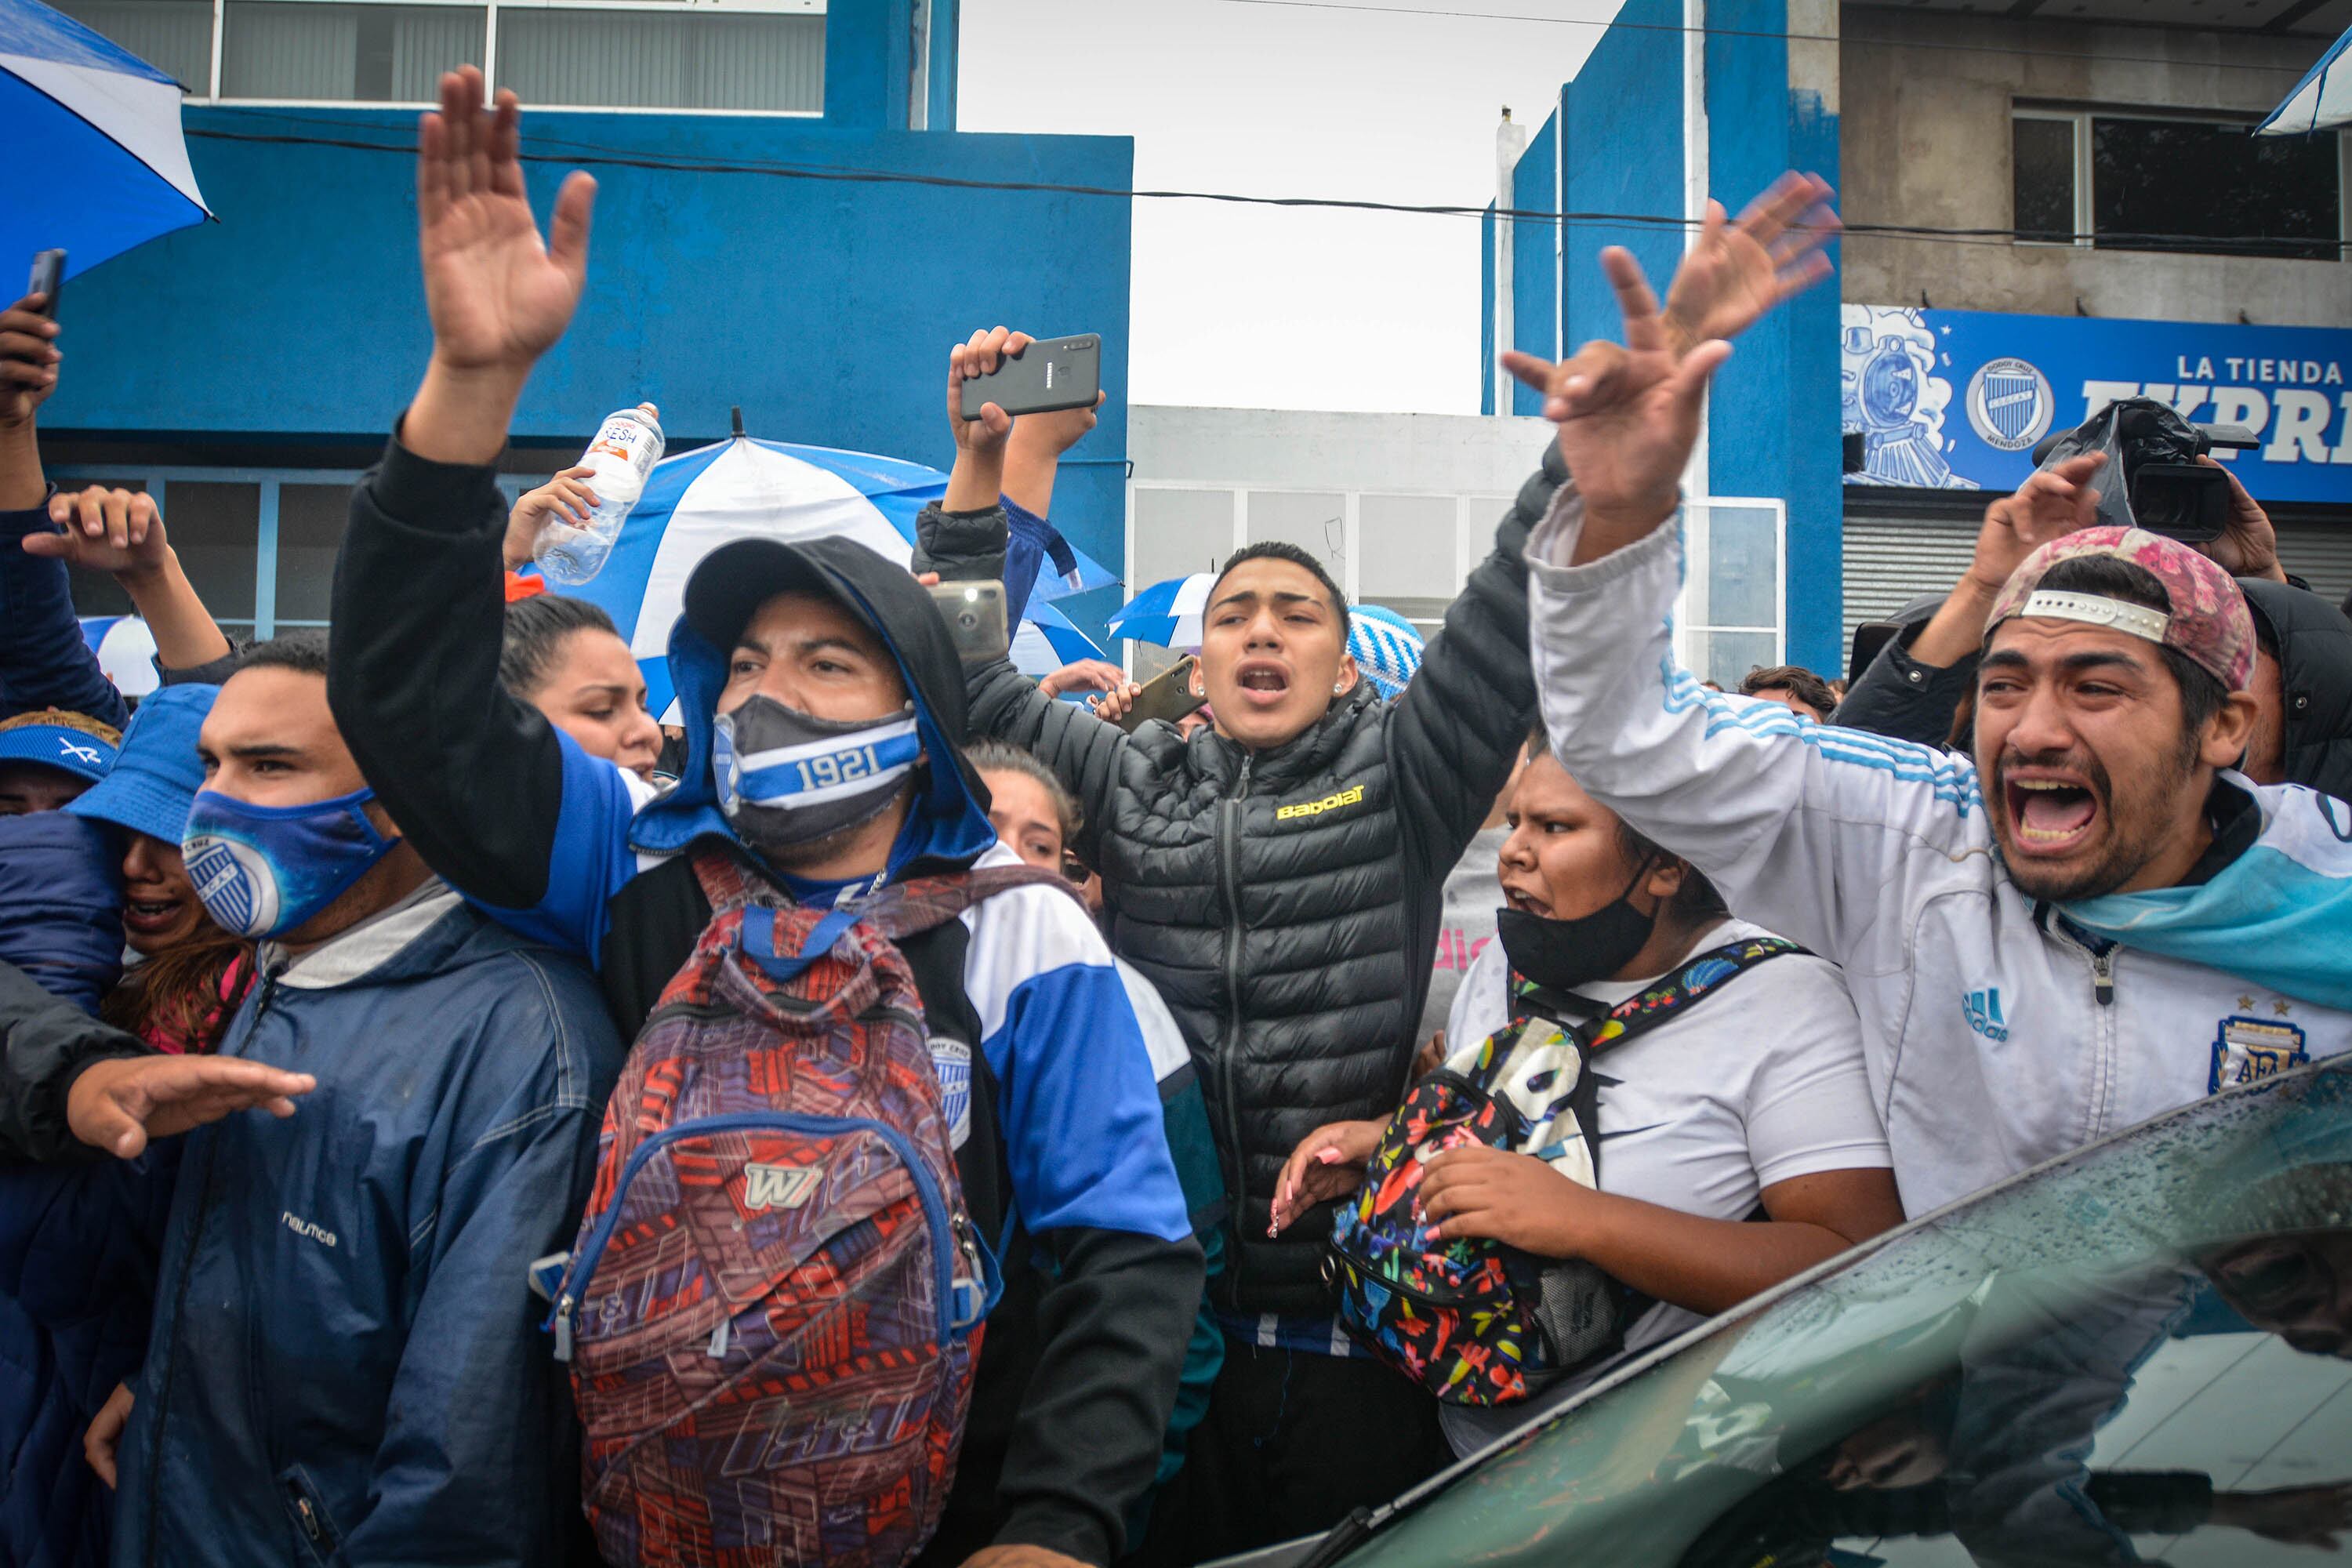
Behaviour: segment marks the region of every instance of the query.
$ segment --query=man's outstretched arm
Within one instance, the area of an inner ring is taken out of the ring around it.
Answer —
[[[509,91],[486,113],[480,73],[470,68],[442,79],[441,109],[422,121],[417,178],[420,251],[434,334],[433,354],[422,384],[383,461],[357,491],[336,574],[329,691],[339,726],[387,811],[436,871],[510,926],[594,957],[606,899],[634,868],[625,842],[635,802],[618,768],[587,754],[504,689],[497,678],[504,616],[500,550],[507,512],[493,475],[521,388],[540,354],[561,336],[583,288],[593,181],[575,173],[558,195],[550,246],[542,247],[524,191],[519,156],[519,108]]]
[[[1527,650],[1525,543],[1570,473],[1563,451],[1550,448],[1497,530],[1494,552],[1472,574],[1400,702],[1390,747],[1400,773],[1410,782],[1405,827],[1426,866],[1449,868],[1488,815],[1516,762],[1537,710]],[[1657,323],[1661,347],[1677,363],[1704,343],[1734,336],[1830,271],[1822,247],[1838,228],[1824,181],[1791,173],[1779,180],[1732,221],[1719,203],[1709,203],[1700,236],[1680,265]]]
[[[1513,372],[1541,389],[1574,478],[1528,542],[1533,664],[1547,728],[1557,757],[1585,789],[1635,827],[1702,869],[1741,912],[1843,963],[1877,927],[1880,910],[1901,896],[1902,868],[1921,849],[1943,864],[1988,842],[1973,768],[1932,751],[1800,721],[1780,706],[1709,693],[1673,657],[1670,615],[1683,575],[1678,479],[1696,442],[1707,380],[1731,351],[1720,340],[1703,343],[1678,361],[1668,346],[1655,300],[1629,252],[1613,248],[1602,256],[1625,316],[1625,344],[1594,342],[1560,366],[1514,354]]]

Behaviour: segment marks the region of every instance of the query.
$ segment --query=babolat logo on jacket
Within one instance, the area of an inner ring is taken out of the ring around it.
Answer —
[[[1325,796],[1318,800],[1282,806],[1275,813],[1278,821],[1314,816],[1343,807],[1360,804],[1365,798],[1365,789],[1360,784]]]

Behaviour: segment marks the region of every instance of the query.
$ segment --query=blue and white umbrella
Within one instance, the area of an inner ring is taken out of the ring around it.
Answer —
[[[1109,655],[1050,604],[1032,599],[1026,616],[1013,637],[1011,657],[1017,668],[1034,677],[1042,677],[1066,665],[1091,658],[1112,662]]]
[[[39,249],[64,247],[68,278],[163,234],[202,222],[209,216],[191,167],[181,125],[182,88],[173,79],[89,28],[36,0],[0,0],[0,143],[7,147],[10,193],[0,204],[0,268],[24,268]],[[0,273],[0,295],[14,300],[16,272]]]
[[[1213,573],[1197,573],[1183,577],[1165,580],[1145,588],[1108,619],[1107,628],[1122,637],[1177,647],[1197,647],[1202,640],[1201,620],[1209,591],[1216,579]]]
[[[2289,94],[2255,130],[2253,134],[2276,136],[2305,134],[2352,122],[2352,29],[2348,29],[2326,51]]]
[[[795,541],[838,535],[853,538],[902,566],[909,562],[919,513],[943,494],[948,476],[933,468],[883,457],[739,437],[665,459],[656,465],[605,564],[593,580],[561,591],[599,604],[629,644],[647,680],[649,709],[665,715],[676,694],[667,668],[667,638],[680,612],[685,582],[704,556],[724,542],[751,536]],[[1049,561],[1041,566],[1029,609],[1033,617],[1046,613],[1042,599],[1048,583],[1064,594],[1073,591]],[[1100,580],[1106,575],[1098,563],[1078,554],[1081,580]]]
[[[126,698],[142,698],[157,689],[161,682],[153,662],[157,651],[153,635],[142,618],[133,616],[80,617],[80,626],[87,645],[97,658],[101,671]]]

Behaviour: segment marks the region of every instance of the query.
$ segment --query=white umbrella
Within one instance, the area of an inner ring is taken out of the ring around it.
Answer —
[[[2327,50],[2289,94],[2255,130],[2253,134],[2277,136],[2305,134],[2352,122],[2352,59],[2347,59],[2347,46],[2352,46],[2352,29],[2348,29]]]

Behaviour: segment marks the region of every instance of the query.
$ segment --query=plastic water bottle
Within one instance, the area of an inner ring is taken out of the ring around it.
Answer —
[[[550,582],[570,586],[587,583],[602,570],[625,522],[639,499],[650,468],[663,457],[666,442],[659,424],[641,407],[630,407],[609,415],[581,460],[592,472],[584,481],[598,498],[584,530],[551,521],[541,530],[533,546],[533,558]]]

